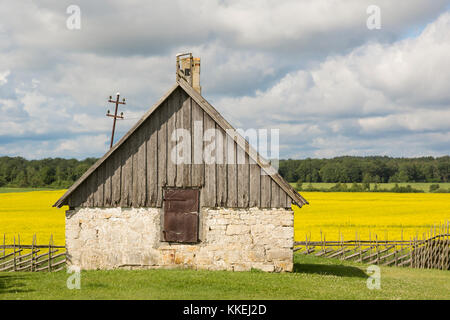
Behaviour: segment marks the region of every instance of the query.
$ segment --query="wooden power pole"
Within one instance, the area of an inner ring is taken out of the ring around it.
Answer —
[[[114,115],[112,114],[110,114],[110,110],[109,109],[106,115],[113,118],[113,125],[111,139],[110,148],[112,148],[114,140],[114,137],[116,122],[117,119],[123,119],[123,113],[122,111],[120,115],[121,116],[117,115],[118,111],[118,107],[120,103],[121,104],[125,105],[125,98],[123,98],[122,102],[119,101],[120,95],[120,93],[117,93],[116,101],[112,100],[112,96],[110,96],[108,102],[113,103],[115,103],[115,110]]]

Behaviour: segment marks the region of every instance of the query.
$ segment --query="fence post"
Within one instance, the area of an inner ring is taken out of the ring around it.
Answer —
[[[36,239],[36,235],[33,235],[33,238],[31,248],[31,258],[30,271],[33,272],[34,260],[34,247]]]
[[[449,224],[450,222],[448,220],[447,223],[447,227],[445,239],[445,249],[446,255],[445,253],[446,269],[444,270],[449,270],[450,268],[449,249],[450,245],[449,241],[450,233]]]
[[[13,271],[16,271],[16,244],[15,237],[14,235],[13,250]]]
[[[308,241],[308,236],[307,232],[305,236],[306,238],[306,243],[305,241],[306,250],[306,254],[309,254]]]
[[[18,262],[21,262],[21,249],[20,238],[20,234],[18,234],[18,250],[19,248],[18,253],[19,258],[18,256]]]
[[[52,251],[52,234],[49,241],[49,249],[48,247],[49,253],[48,269],[49,272],[51,272],[51,267]]]
[[[322,231],[320,228],[320,234],[322,246],[322,253],[324,250],[324,245],[322,233]]]
[[[5,257],[6,253],[6,236],[4,232],[3,243],[3,257]]]
[[[376,249],[376,263],[378,266],[379,262],[379,247],[377,234],[375,235]]]
[[[446,270],[449,270],[450,268],[450,264],[449,249],[450,245],[449,241],[450,235],[450,221],[447,221],[447,228],[445,241],[446,253],[445,257],[446,261]]]
[[[409,248],[411,249],[409,251],[410,255],[410,267],[414,267],[413,262],[413,249],[411,235],[410,237],[409,244],[410,244]]]

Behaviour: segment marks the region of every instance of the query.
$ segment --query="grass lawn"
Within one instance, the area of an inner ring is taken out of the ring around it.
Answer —
[[[0,273],[0,299],[149,299],[450,299],[450,272],[445,271],[387,267],[381,267],[381,290],[369,290],[366,286],[367,276],[365,272],[367,265],[338,260],[296,255],[295,273],[266,273],[258,271],[247,272],[201,271],[175,269],[171,270],[146,270],[82,271],[81,276],[81,290],[70,290],[66,288],[67,273],[63,271],[52,273]]]

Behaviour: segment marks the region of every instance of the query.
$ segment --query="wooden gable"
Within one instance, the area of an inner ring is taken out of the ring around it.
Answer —
[[[292,202],[300,206],[307,203],[278,173],[266,174],[265,164],[258,159],[252,159],[248,142],[240,136],[232,137],[225,131],[232,128],[209,103],[186,83],[181,80],[109,151],[80,178],[54,205],[58,207],[66,205],[72,208],[79,207],[162,207],[164,188],[200,188],[200,207],[219,207],[242,208],[256,207],[265,208],[290,208]],[[172,141],[171,134],[174,129],[186,129],[191,135],[191,152],[186,155],[191,158],[185,163],[177,164],[170,160],[171,152],[176,146],[176,142]],[[216,150],[216,156],[223,159],[212,164],[205,162],[202,155],[206,144],[203,140],[203,133],[209,129],[215,129],[219,139]],[[242,157],[246,162],[231,161],[229,157]],[[194,129],[194,125],[199,122],[203,125]]]

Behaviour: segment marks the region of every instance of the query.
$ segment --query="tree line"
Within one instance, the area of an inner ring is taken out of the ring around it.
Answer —
[[[279,160],[279,173],[289,182],[308,183],[308,182],[357,183],[410,182],[449,182],[450,170],[450,156],[437,157],[405,158],[396,158],[376,156],[372,157],[361,157],[345,156],[328,159]],[[87,158],[83,160],[55,158],[51,158],[39,160],[29,160],[19,157],[0,157],[0,187],[36,187],[67,188],[71,185],[91,166],[96,162],[97,158]]]
[[[92,165],[98,160],[94,158],[87,158],[81,161],[74,159],[51,158],[39,160],[29,160],[19,157],[0,157],[0,187],[19,187],[46,188],[68,188]]]
[[[299,160],[290,159],[286,160],[280,160],[279,167],[280,174],[289,182],[305,183],[310,182],[351,183],[365,183],[410,182],[449,182],[450,172],[450,156],[437,157],[403,158],[395,158],[383,156],[357,157],[353,156],[345,156],[329,159],[312,159],[310,158]]]

